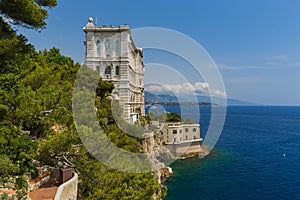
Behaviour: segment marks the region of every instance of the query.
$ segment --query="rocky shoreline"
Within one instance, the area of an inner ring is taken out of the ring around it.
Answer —
[[[192,148],[186,148],[187,151],[181,154],[177,155],[176,155],[170,151],[171,150],[165,146],[159,138],[152,136],[153,137],[148,137],[144,139],[143,145],[143,149],[148,155],[148,157],[152,165],[153,171],[155,175],[158,182],[159,183],[164,187],[163,182],[167,180],[174,173],[171,167],[167,166],[166,165],[165,163],[171,164],[173,162],[177,159],[185,159],[189,158],[198,157],[202,158],[208,155],[209,153],[209,149],[202,145],[193,146]],[[158,194],[154,194],[154,195],[154,199],[158,199],[155,196],[159,196]]]

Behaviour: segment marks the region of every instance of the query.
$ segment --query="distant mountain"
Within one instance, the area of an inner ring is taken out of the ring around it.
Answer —
[[[223,105],[224,104],[224,100],[223,98],[215,97],[201,96],[197,96],[198,103],[199,102],[211,102],[219,105]],[[230,106],[253,106],[257,105],[257,104],[245,101],[237,100],[238,99],[227,98],[227,105]]]
[[[178,104],[185,105],[208,105],[215,104],[208,101],[194,101],[180,97],[176,97],[175,95],[167,94],[155,94],[145,91],[145,104],[148,105],[156,104],[173,105],[180,105]]]
[[[244,101],[238,100],[229,98],[228,100],[227,98],[227,105],[232,106],[258,106],[260,105],[255,103]]]
[[[217,105],[223,105],[224,103],[224,99],[217,97],[202,96],[188,95],[175,96],[175,95],[171,93],[167,94],[156,94],[149,92],[145,91],[145,103],[147,104],[160,103],[166,104],[167,103],[183,103],[181,102],[188,103],[186,102],[193,103],[198,103],[204,105],[208,105],[212,104]],[[239,100],[230,98],[227,99],[227,100],[227,105],[230,106],[254,106],[258,104]]]
[[[166,94],[158,94],[156,95],[152,93],[145,91],[145,102],[159,103],[172,102],[179,102],[177,97],[172,95]]]

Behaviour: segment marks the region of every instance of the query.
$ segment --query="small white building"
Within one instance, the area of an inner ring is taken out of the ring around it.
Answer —
[[[140,116],[145,114],[144,103],[144,65],[142,61],[143,54],[141,49],[136,47],[131,36],[130,28],[126,25],[118,26],[94,26],[92,17],[90,18],[88,24],[83,28],[86,38],[84,43],[86,48],[84,64],[95,70],[99,73],[103,80],[109,81],[113,83],[115,88],[113,91],[113,97],[118,100],[122,110],[122,115],[125,120],[130,123],[134,123]]]
[[[203,140],[200,136],[200,124],[185,124],[181,122],[169,122],[167,123],[161,124],[162,128],[161,135],[162,133],[164,143],[168,145],[169,144],[180,144],[184,143],[199,142]]]

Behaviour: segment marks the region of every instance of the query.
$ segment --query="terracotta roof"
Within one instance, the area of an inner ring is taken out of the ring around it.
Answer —
[[[12,189],[6,189],[0,188],[0,194],[2,192],[3,193],[12,194],[16,194],[16,191]]]
[[[58,187],[52,187],[48,188],[44,188],[36,190],[34,190],[29,193],[28,192],[29,197],[33,200],[53,200],[56,194],[57,190]]]
[[[50,174],[52,173],[50,172],[46,172],[42,174],[41,175],[34,179],[29,181],[30,184],[36,183],[38,181]]]

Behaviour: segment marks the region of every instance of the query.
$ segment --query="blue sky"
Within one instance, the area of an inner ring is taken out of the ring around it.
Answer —
[[[46,29],[39,33],[35,31],[19,28],[19,32],[27,36],[30,42],[34,44],[37,50],[48,49],[54,46],[60,48],[62,53],[81,63],[83,62],[84,52],[84,34],[82,29],[86,24],[89,17],[98,18],[98,25],[113,25],[128,24],[131,28],[148,27],[162,27],[172,29],[188,35],[203,46],[218,66],[224,81],[228,97],[264,104],[277,105],[300,105],[300,94],[299,90],[300,84],[300,21],[300,1],[294,0],[287,1],[269,0],[251,0],[247,1],[233,0],[220,1],[214,0],[204,1],[200,0],[178,1],[161,0],[147,1],[112,1],[90,0],[63,1],[58,0],[58,6],[49,11],[48,25]]]

